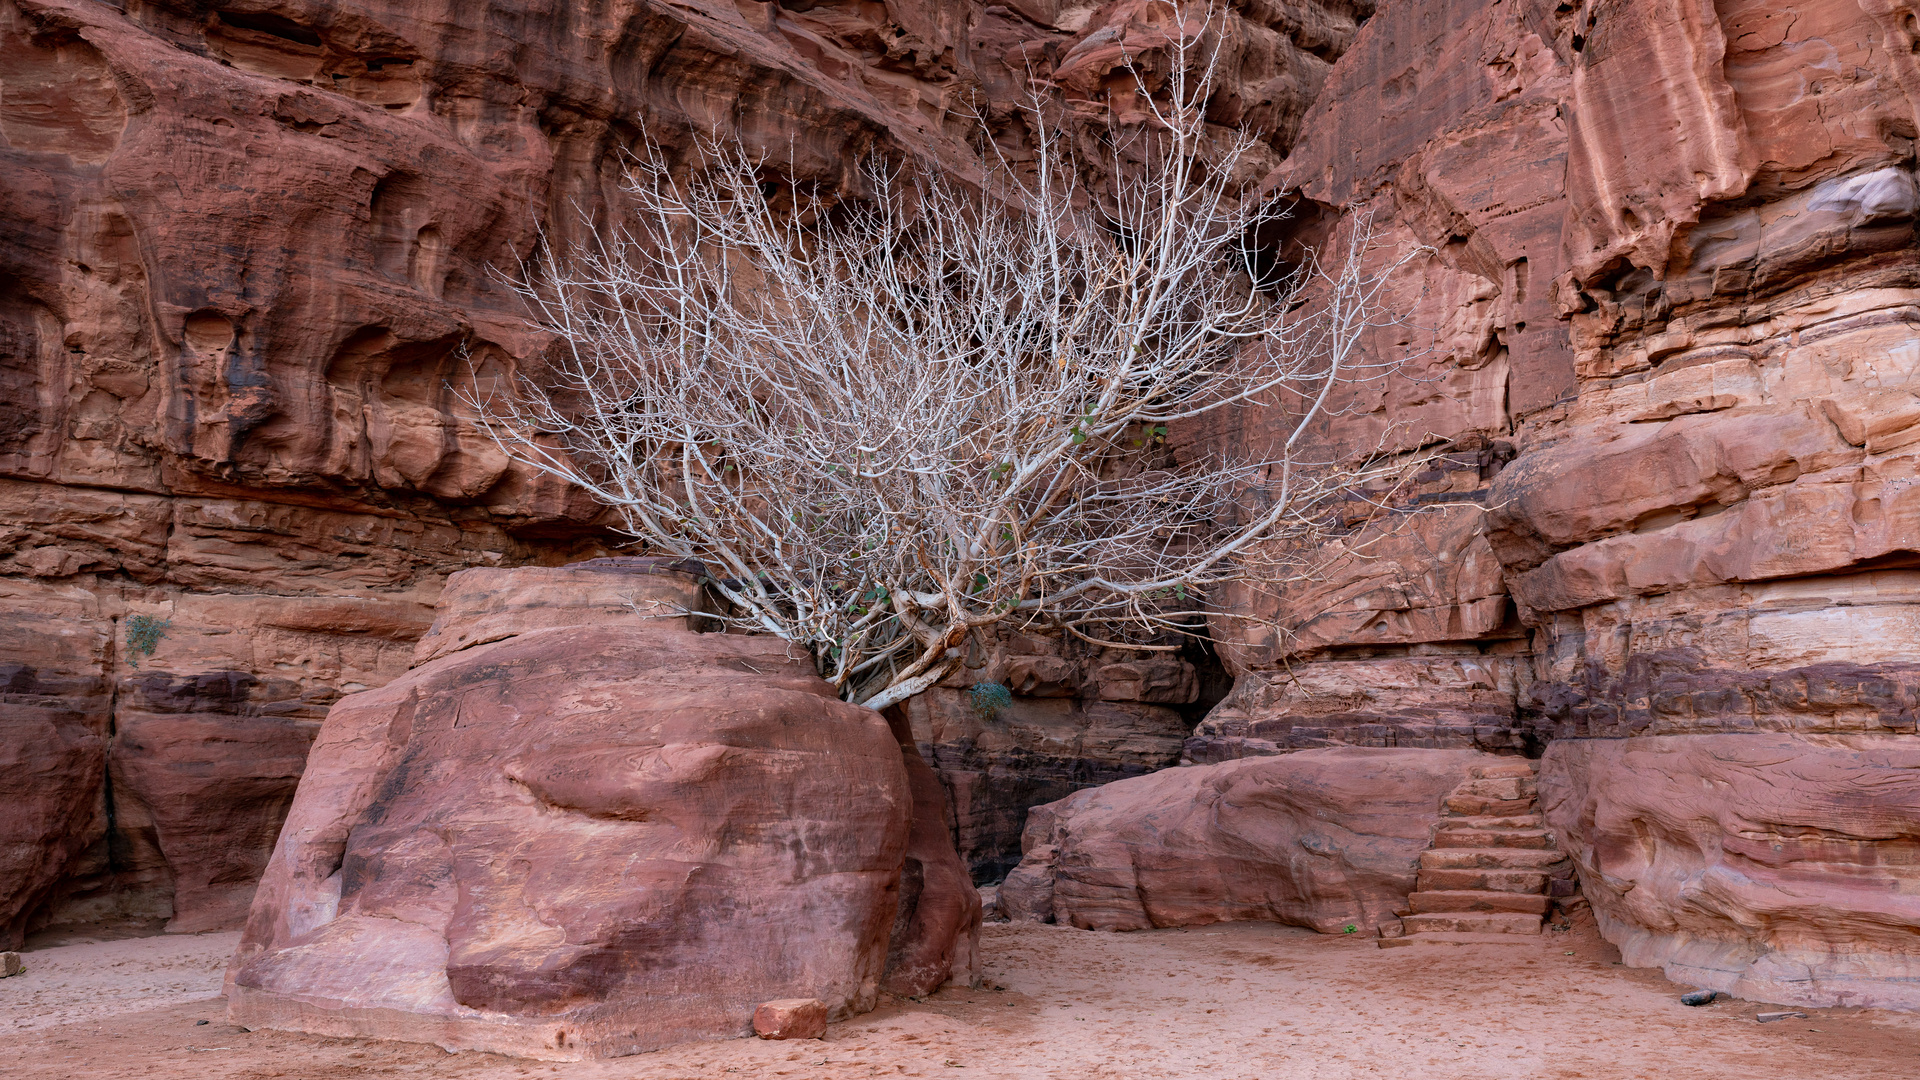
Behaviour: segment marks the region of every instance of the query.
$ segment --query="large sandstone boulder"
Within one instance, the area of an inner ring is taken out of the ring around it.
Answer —
[[[916,796],[898,740],[881,715],[838,701],[802,658],[774,639],[690,632],[677,623],[598,603],[608,592],[669,595],[680,586],[632,565],[454,575],[448,611],[487,610],[496,639],[449,650],[385,687],[345,698],[327,716],[228,976],[230,1014],[236,1023],[333,1034],[397,1038],[550,1059],[619,1056],[691,1039],[748,1035],[757,1002],[818,997],[836,1018],[873,1007],[892,953],[904,961],[889,981],[920,993],[973,971],[979,905],[945,834],[937,783],[931,784],[933,836],[914,829]],[[514,577],[527,581],[523,630],[511,628]],[[903,866],[915,865],[913,905],[899,910]],[[457,641],[457,621],[444,621],[426,641]]]
[[[1670,979],[1754,999],[1800,1005],[1920,1008],[1920,746],[1911,736],[1723,734],[1560,740],[1548,747],[1540,774],[1541,799],[1550,824],[1574,859],[1602,931],[1632,966],[1662,966]]]
[[[999,889],[999,904],[1012,918],[1064,922],[1086,929],[1130,930],[1254,919],[1308,926],[1324,933],[1369,930],[1403,911],[1415,886],[1420,853],[1428,847],[1446,797],[1478,767],[1500,760],[1479,751],[1337,747],[1167,770],[1094,788],[1030,811],[1025,859]]]

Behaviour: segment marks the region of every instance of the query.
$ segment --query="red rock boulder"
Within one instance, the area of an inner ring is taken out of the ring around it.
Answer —
[[[825,1004],[815,998],[771,1001],[763,1003],[756,1008],[753,1019],[754,1032],[762,1039],[779,1040],[820,1038],[824,1033],[829,1012]]]
[[[1011,918],[1061,922],[1088,929],[1130,930],[1254,919],[1308,926],[1325,933],[1372,928],[1404,909],[1445,797],[1477,767],[1500,759],[1473,750],[1332,748],[1167,770],[1090,789],[1030,811],[1023,862],[998,890],[999,905]]]
[[[1541,802],[1553,829],[1573,858],[1603,934],[1619,947],[1628,965],[1663,968],[1671,980],[1761,1001],[1810,1005],[1920,1009],[1920,745],[1910,736],[1753,733],[1558,740],[1548,746],[1540,774]]]
[[[541,628],[442,656],[383,688],[342,699],[325,721],[228,977],[233,1022],[338,1035],[397,1038],[556,1060],[619,1056],[691,1039],[749,1035],[756,1005],[771,999],[820,998],[836,1018],[873,1007],[885,973],[913,799],[898,743],[881,715],[840,702],[781,641],[694,632],[632,616],[591,625]]]

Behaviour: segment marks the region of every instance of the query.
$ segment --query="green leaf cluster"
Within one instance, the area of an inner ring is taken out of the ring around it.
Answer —
[[[152,656],[171,627],[171,619],[162,620],[145,614],[136,614],[126,619],[125,634],[127,658],[130,667],[137,669],[139,658]]]

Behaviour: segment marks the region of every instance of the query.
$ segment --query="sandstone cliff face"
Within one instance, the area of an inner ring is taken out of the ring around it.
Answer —
[[[1268,183],[1303,200],[1302,241],[1336,244],[1359,228],[1370,231],[1381,263],[1424,248],[1389,284],[1389,304],[1402,321],[1379,331],[1369,350],[1377,357],[1410,356],[1399,372],[1352,385],[1323,438],[1331,454],[1442,449],[1399,497],[1402,513],[1380,516],[1356,501],[1349,531],[1319,551],[1308,583],[1238,589],[1228,604],[1275,624],[1227,622],[1220,629],[1235,642],[1222,655],[1241,678],[1233,695],[1195,731],[1188,757],[1201,761],[1336,743],[1517,750],[1529,744],[1516,699],[1531,683],[1530,634],[1507,587],[1507,568],[1489,538],[1489,491],[1533,432],[1562,419],[1576,390],[1575,352],[1549,297],[1562,263],[1566,139],[1560,117],[1571,82],[1553,4],[1499,3],[1384,4],[1334,70],[1291,155]],[[1239,427],[1213,436],[1258,444],[1267,434],[1257,413]]]
[[[79,0],[0,0],[0,476],[0,752],[22,808],[4,817],[9,864],[0,870],[0,939],[16,940],[27,925],[112,918],[172,919],[177,929],[228,925],[290,796],[303,746],[333,700],[402,675],[447,574],[468,567],[564,562],[605,552],[593,506],[510,463],[477,431],[460,399],[538,366],[545,344],[502,283],[545,236],[562,243],[580,235],[578,209],[601,216],[641,125],[676,146],[689,131],[717,127],[776,157],[792,181],[849,191],[864,153],[913,151],[965,170],[974,108],[1017,146],[1011,111],[1030,77],[1056,81],[1096,112],[1124,60],[1164,48],[1165,10],[1150,4],[831,2],[400,3],[393,0],[159,0],[114,6]],[[1249,7],[1226,23],[1217,120],[1258,125],[1285,147],[1371,0],[1295,0]],[[171,623],[153,656],[128,656],[124,623],[139,614]]]
[[[1379,347],[1417,341],[1423,367],[1354,391],[1351,411],[1327,431],[1333,447],[1451,445],[1417,481],[1418,515],[1359,525],[1326,553],[1321,581],[1243,604],[1272,614],[1288,632],[1280,639],[1242,632],[1228,659],[1241,671],[1276,672],[1283,657],[1309,665],[1245,681],[1201,733],[1243,739],[1331,709],[1339,694],[1292,689],[1348,684],[1355,740],[1437,737],[1427,724],[1449,707],[1455,742],[1737,729],[1907,731],[1912,516],[1907,507],[1920,414],[1911,409],[1915,265],[1910,32],[1890,9],[1846,1],[1794,4],[1386,4],[1335,68],[1291,156],[1270,181],[1325,208],[1314,228],[1333,235],[1367,215],[1386,251],[1431,250],[1405,271],[1400,304],[1423,329],[1393,328]],[[1258,418],[1232,437],[1259,439]]]
[[[0,600],[9,776],[27,776],[0,912],[12,935],[53,897],[62,918],[178,915],[176,895],[222,896],[218,871],[176,890],[195,820],[157,804],[257,781],[236,803],[272,805],[297,744],[335,697],[400,675],[448,571],[596,554],[592,509],[508,467],[459,415],[458,391],[537,364],[541,348],[491,274],[531,250],[539,226],[568,238],[570,204],[599,208],[637,117],[668,133],[717,123],[790,157],[797,180],[845,186],[858,151],[899,146],[965,167],[955,106],[976,96],[1012,144],[1006,102],[1037,75],[1096,109],[1129,50],[1151,51],[1161,28],[1152,5],[624,3],[595,9],[275,0],[129,5],[0,0],[0,213]],[[1328,242],[1370,221],[1384,260],[1423,247],[1392,288],[1403,323],[1379,334],[1375,355],[1416,355],[1400,376],[1355,386],[1324,438],[1330,450],[1438,448],[1398,513],[1380,517],[1357,500],[1311,584],[1258,585],[1224,599],[1260,620],[1220,627],[1236,689],[1185,742],[1190,761],[1344,744],[1539,751],[1555,741],[1621,737],[1912,738],[1916,713],[1920,426],[1914,157],[1920,77],[1912,12],[1887,0],[1395,0],[1381,4],[1302,0],[1236,11],[1215,116],[1274,134],[1273,188],[1301,199],[1293,241]],[[971,714],[959,682],[925,699],[913,733],[955,797],[956,828],[975,868],[1005,866],[1021,806],[1174,759],[1185,708],[1161,674],[1103,680],[1035,654],[1003,674],[1024,695],[993,724]],[[159,652],[131,668],[121,622],[134,613],[173,618]],[[219,779],[204,748],[237,739],[260,764]],[[1266,436],[1255,413],[1236,429],[1175,435],[1252,442]],[[271,831],[271,813],[221,827],[243,837]]]
[[[1810,1003],[1897,1000],[1918,918],[1897,899],[1909,886],[1860,867],[1900,865],[1919,811],[1901,801],[1859,821],[1861,787],[1900,782],[1914,729],[1915,593],[1916,368],[1915,40],[1911,13],[1873,0],[1519,3],[1384,4],[1333,70],[1292,154],[1270,182],[1311,202],[1319,236],[1371,223],[1388,250],[1431,249],[1403,273],[1401,309],[1417,315],[1382,341],[1429,347],[1419,369],[1355,392],[1349,413],[1326,432],[1336,449],[1433,444],[1445,450],[1389,519],[1357,513],[1352,532],[1328,547],[1320,581],[1241,598],[1288,632],[1275,637],[1231,628],[1239,687],[1188,743],[1193,761],[1335,743],[1543,748],[1562,797],[1555,825],[1573,845],[1602,925],[1636,962],[1751,995]],[[1676,774],[1710,786],[1712,799],[1665,797]],[[1257,417],[1229,438],[1260,439]],[[1722,887],[1751,870],[1753,890]]]

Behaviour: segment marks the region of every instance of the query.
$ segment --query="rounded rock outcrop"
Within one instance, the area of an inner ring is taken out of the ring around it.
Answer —
[[[324,723],[227,978],[233,1022],[335,1035],[394,1038],[558,1060],[619,1056],[692,1039],[750,1035],[755,1005],[773,998],[819,998],[836,1018],[872,1008],[881,989],[896,920],[914,802],[900,746],[882,715],[838,700],[805,660],[774,639],[690,632],[675,624],[581,602],[586,624],[550,626],[568,575],[589,595],[606,593],[613,568],[526,571],[543,615],[523,631],[440,655],[385,687],[342,699]],[[513,605],[509,581],[489,581],[496,625]],[[652,575],[625,574],[635,591],[660,592]]]
[[[1334,747],[1166,770],[1093,788],[1030,811],[1023,843],[1026,858],[999,888],[999,904],[1015,920],[1056,921],[1085,929],[1132,930],[1243,920],[1265,920],[1310,927],[1324,933],[1370,931],[1405,910],[1447,795],[1480,768],[1503,759],[1474,750]]]
[[[1872,734],[1793,735],[1757,732],[1559,740],[1548,746],[1541,768],[1541,800],[1553,829],[1565,840],[1601,930],[1632,967],[1662,967],[1670,979],[1746,999],[1806,1006],[1920,1009],[1920,747],[1911,736]]]

